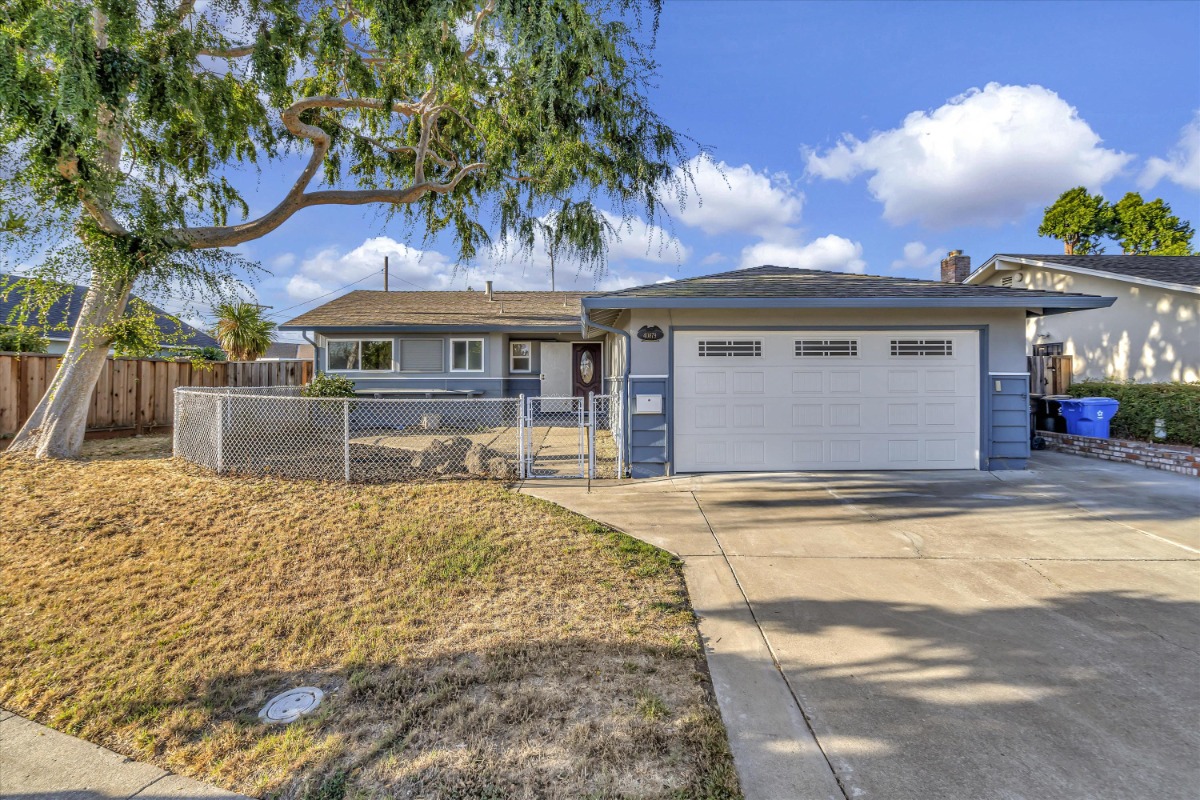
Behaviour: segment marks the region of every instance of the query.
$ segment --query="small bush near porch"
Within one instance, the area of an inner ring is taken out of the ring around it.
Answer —
[[[736,781],[677,564],[669,555],[549,505],[484,482],[368,486],[262,479],[224,479],[168,458],[167,440],[89,442],[85,461],[35,463],[0,457],[0,573],[0,706],[162,767],[248,794],[314,798],[371,797],[736,797]],[[325,688],[328,697],[316,715],[282,728],[261,725],[256,714],[270,696],[302,684]]]

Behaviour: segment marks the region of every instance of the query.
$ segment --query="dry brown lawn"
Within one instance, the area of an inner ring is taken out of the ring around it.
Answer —
[[[90,442],[82,461],[37,463],[0,455],[0,706],[159,766],[247,794],[332,800],[361,797],[464,798],[727,798],[739,792],[678,565],[669,555],[565,511],[489,483],[361,486],[268,479],[227,479],[169,459],[169,441],[153,439]],[[299,684],[323,687],[328,697],[317,713],[289,726],[264,726],[256,717],[266,698]]]

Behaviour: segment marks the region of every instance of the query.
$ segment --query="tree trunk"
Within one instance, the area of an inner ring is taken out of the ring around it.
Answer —
[[[78,455],[83,443],[91,397],[108,355],[109,340],[103,329],[122,318],[133,286],[129,280],[108,280],[94,273],[61,365],[47,390],[8,448],[9,452],[33,453],[40,458],[73,458]]]

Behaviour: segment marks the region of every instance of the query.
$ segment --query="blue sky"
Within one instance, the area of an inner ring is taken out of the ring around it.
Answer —
[[[1114,200],[1128,190],[1166,199],[1181,216],[1200,223],[1200,2],[1036,3],[668,2],[658,38],[659,79],[651,100],[670,123],[711,149],[725,176],[702,164],[697,167],[703,202],[675,215],[665,232],[634,225],[614,247],[609,274],[602,282],[560,266],[558,289],[607,288],[767,263],[931,278],[947,248],[961,248],[979,263],[995,252],[1060,252],[1060,244],[1036,235],[1041,209],[1067,188],[1082,183]],[[305,302],[362,278],[355,288],[382,288],[382,256],[391,256],[394,289],[479,287],[490,277],[500,289],[550,288],[544,262],[479,264],[466,273],[455,271],[448,242],[420,251],[421,231],[408,231],[369,208],[304,210],[275,233],[243,249],[271,272],[255,285],[256,295],[284,320],[318,304]],[[283,192],[295,163],[288,161],[264,176],[250,194],[252,209],[266,209]]]

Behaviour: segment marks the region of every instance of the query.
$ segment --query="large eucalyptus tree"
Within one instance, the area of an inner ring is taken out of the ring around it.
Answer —
[[[556,222],[558,253],[603,270],[609,227],[600,210],[656,217],[663,187],[682,190],[687,143],[651,110],[646,96],[659,0],[399,0],[7,0],[0,9],[0,149],[7,151],[6,190],[69,222],[89,271],[89,290],[60,371],[11,448],[49,456],[75,456],[82,442],[88,402],[109,346],[120,338],[130,290],[218,281],[222,276],[221,259],[203,256],[267,235],[300,211],[318,206],[380,204],[422,236],[451,235],[464,262],[495,242],[530,249],[550,218]],[[269,211],[250,219],[232,171],[250,165],[288,176],[281,197],[256,200]]]

